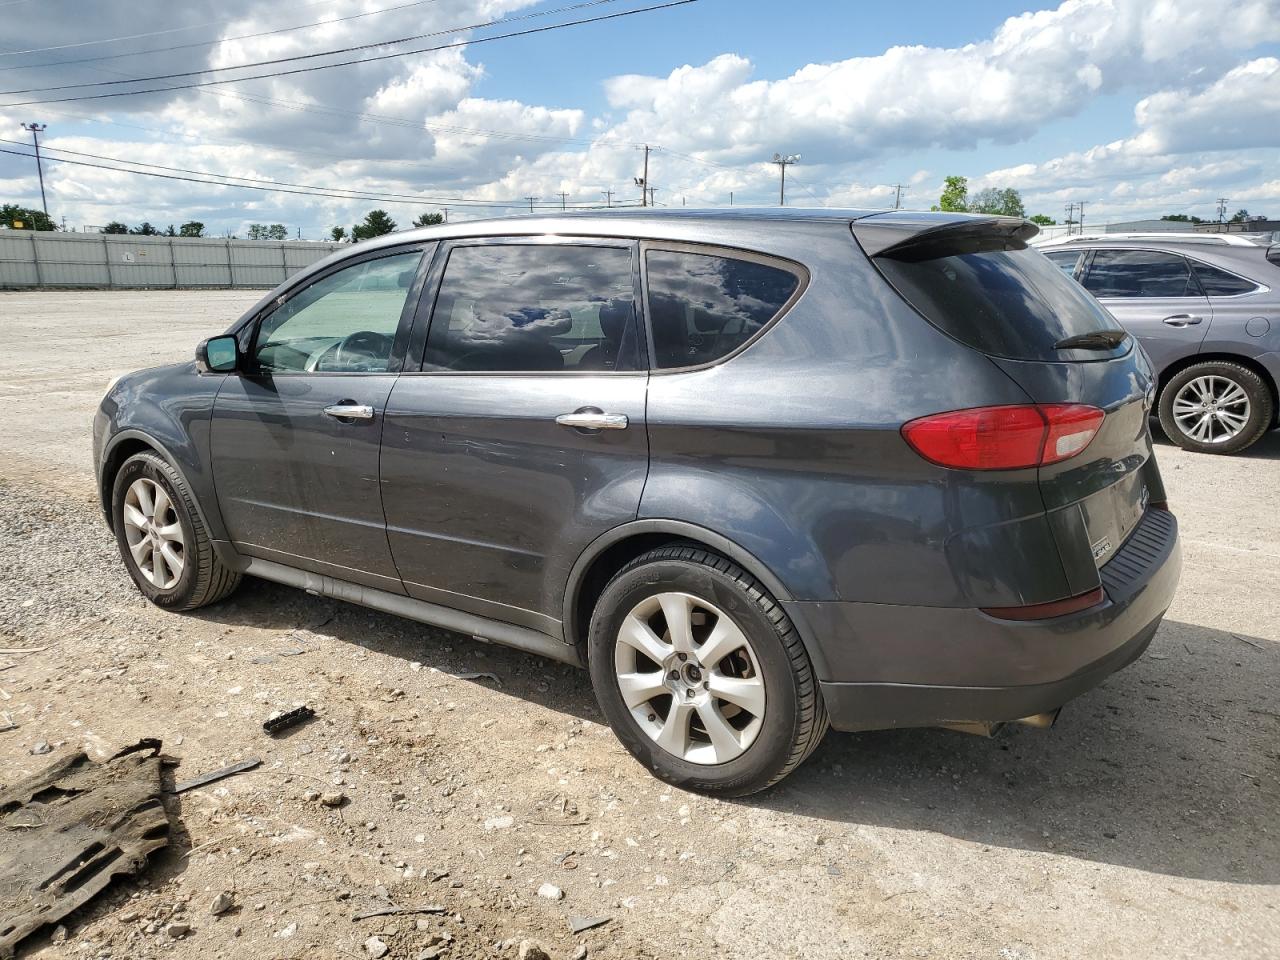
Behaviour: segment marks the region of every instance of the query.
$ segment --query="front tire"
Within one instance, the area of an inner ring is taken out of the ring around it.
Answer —
[[[1268,386],[1256,372],[1242,365],[1227,361],[1206,361],[1187,367],[1172,378],[1162,391],[1159,403],[1159,417],[1161,425],[1169,439],[1182,448],[1198,452],[1228,454],[1240,452],[1253,444],[1270,428],[1274,413],[1273,400]]]
[[[593,685],[602,710],[622,744],[658,778],[683,788],[728,797],[744,796],[770,787],[800,765],[817,746],[827,729],[827,715],[813,670],[797,632],[776,600],[750,575],[726,559],[693,546],[669,546],[650,551],[624,567],[605,588],[595,606],[590,626],[588,658]]]
[[[231,594],[240,583],[240,574],[223,564],[215,552],[190,492],[180,474],[165,460],[153,452],[142,452],[128,458],[117,473],[112,487],[112,518],[118,546],[127,571],[141,592],[155,605],[174,611],[187,611],[216,602]]]

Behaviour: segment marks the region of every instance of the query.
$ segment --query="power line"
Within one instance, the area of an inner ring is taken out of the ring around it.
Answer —
[[[0,67],[0,71],[60,67],[149,55],[223,44],[248,39],[253,39],[350,21],[418,6],[435,3],[440,0],[414,0],[398,5],[336,18],[285,27],[249,34],[157,48],[151,48],[124,53],[57,61],[46,61],[42,63],[13,65]],[[320,0],[326,4],[334,0]],[[0,55],[7,56],[11,54],[5,53]]]
[[[243,69],[309,60],[387,46],[525,20],[617,2],[619,0],[583,0],[583,2],[548,10],[443,29],[431,32],[349,46],[311,53],[168,74],[100,81],[92,81],[35,88],[28,88],[0,91],[0,95],[50,92],[85,87],[102,87],[216,74]]]
[[[0,53],[4,57],[103,44],[170,34],[235,22],[244,17],[233,17],[218,20],[138,34],[69,43]],[[312,0],[296,5],[300,7],[321,6],[331,4],[335,0]]]
[[[260,186],[249,183],[236,183],[140,170],[133,170],[80,160],[73,160],[61,157],[42,156],[45,161],[102,169],[120,173],[230,188],[346,200],[361,200],[390,203],[414,203],[423,205],[438,206],[445,203],[454,204],[464,204],[472,208],[509,209],[523,207],[521,203],[476,200],[467,198],[413,197],[389,196],[362,191],[352,191],[347,194],[332,192],[338,188],[316,187],[294,189],[282,186]],[[0,153],[32,158],[35,154],[0,148]],[[226,175],[209,173],[214,177]]]
[[[349,60],[241,77],[174,85],[137,90],[0,104],[0,108],[42,104],[93,100],[197,88],[325,70],[362,63],[373,62],[506,39],[548,32],[575,26],[601,22],[692,4],[699,0],[669,0],[666,2],[639,8],[485,37],[481,37],[423,48]]]

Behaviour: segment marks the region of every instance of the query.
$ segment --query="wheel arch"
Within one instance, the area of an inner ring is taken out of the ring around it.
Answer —
[[[1280,390],[1267,367],[1248,356],[1220,351],[1212,351],[1189,355],[1174,362],[1159,373],[1158,383],[1157,406],[1169,382],[1181,372],[1199,363],[1212,362],[1224,362],[1233,363],[1250,370],[1259,376],[1267,387],[1271,396],[1273,409],[1271,425],[1273,427],[1280,423]]]
[[[113,525],[112,510],[112,491],[117,473],[127,460],[138,453],[149,451],[164,459],[174,471],[178,473],[191,495],[190,499],[205,529],[212,532],[207,513],[190,479],[179,461],[163,443],[150,434],[132,428],[121,431],[112,438],[103,455],[99,476],[99,496],[103,511],[109,525]]]
[[[599,536],[585,549],[571,569],[565,593],[562,619],[565,640],[579,648],[586,663],[586,643],[592,608],[608,581],[630,561],[654,548],[675,542],[687,543],[718,554],[735,563],[762,583],[778,601],[792,600],[790,593],[777,577],[751,553],[720,533],[685,521],[662,519],[640,519],[619,526]],[[800,625],[796,624],[807,647],[812,655],[812,648]]]

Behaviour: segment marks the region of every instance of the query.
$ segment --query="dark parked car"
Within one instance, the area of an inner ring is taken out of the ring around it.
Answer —
[[[1249,447],[1277,423],[1277,384],[1280,379],[1280,248],[1229,234],[1112,234],[1066,237],[1040,244],[1039,249],[1086,288],[1141,342],[1156,366],[1159,382],[1156,406],[1164,433],[1179,446],[1200,452],[1232,454]]]
[[[182,611],[223,599],[246,573],[587,666],[602,709],[624,745],[659,777],[695,789],[740,796],[774,783],[803,761],[827,731],[941,724],[986,730],[1008,720],[1048,725],[1059,707],[1142,654],[1170,603],[1180,570],[1177,529],[1152,452],[1147,419],[1156,382],[1143,353],[1094,300],[1026,242],[1037,229],[1021,219],[928,214],[738,209],[526,217],[392,234],[336,254],[275,289],[191,362],[129,374],[109,389],[95,420],[95,456],[103,506],[133,580],[159,606]]]

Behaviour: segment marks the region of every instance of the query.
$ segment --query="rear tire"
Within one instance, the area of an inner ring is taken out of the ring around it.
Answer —
[[[191,493],[180,474],[158,454],[143,451],[127,459],[117,473],[112,486],[112,521],[123,563],[140,591],[156,606],[175,611],[191,610],[222,600],[236,589],[242,576],[221,562],[214,550]]]
[[[828,728],[828,718],[814,673],[798,634],[779,604],[756,579],[723,557],[692,546],[670,546],[649,551],[623,568],[604,589],[593,610],[588,643],[589,667],[597,699],[614,732],[626,748],[659,779],[686,789],[727,797],[744,796],[768,788],[800,765],[816,747]]]
[[[1270,389],[1256,372],[1240,364],[1227,361],[1206,361],[1189,366],[1173,377],[1161,392],[1158,407],[1161,426],[1171,441],[1185,449],[1204,453],[1233,454],[1248,448],[1266,433],[1273,421],[1274,405]]]

